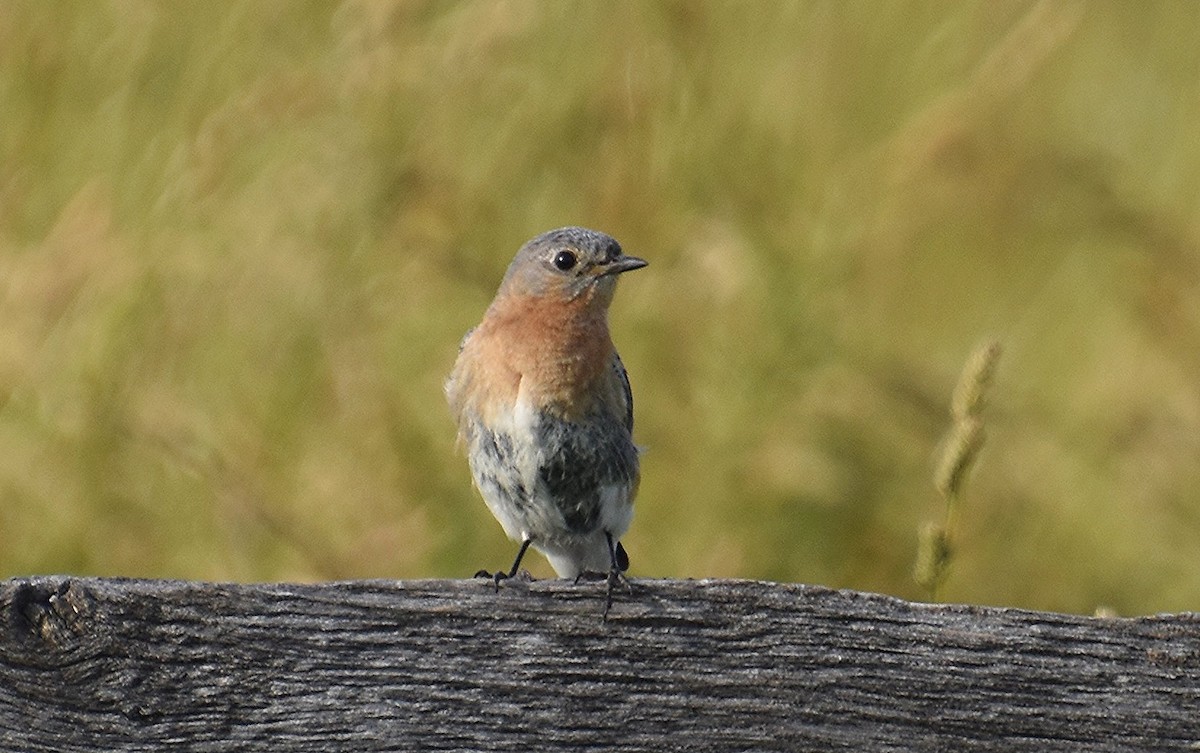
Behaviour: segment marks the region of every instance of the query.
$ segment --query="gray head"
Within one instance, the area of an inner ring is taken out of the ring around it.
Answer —
[[[501,286],[503,293],[541,296],[558,294],[572,299],[594,287],[606,297],[611,297],[618,274],[646,266],[647,262],[639,258],[625,255],[617,241],[607,234],[579,227],[564,227],[544,233],[532,239],[522,246],[509,266]]]

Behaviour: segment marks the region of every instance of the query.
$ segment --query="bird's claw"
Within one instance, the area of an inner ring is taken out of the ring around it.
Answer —
[[[473,578],[481,578],[493,581],[495,589],[498,593],[501,582],[507,580],[512,579],[527,583],[532,582],[534,579],[528,570],[522,569],[512,573],[507,573],[503,571],[498,571],[493,573],[485,569],[481,569],[474,574]]]
[[[574,580],[575,585],[581,582],[598,582],[603,581],[607,582],[605,607],[602,620],[606,621],[613,602],[613,595],[615,588],[619,585],[623,585],[627,593],[632,593],[632,584],[619,568],[614,567],[606,572],[586,570],[579,573]]]
[[[623,585],[626,593],[632,593],[633,589],[629,580],[619,569],[613,568],[608,573],[606,579],[607,583],[606,596],[606,602],[602,620],[606,622],[610,610],[613,602],[613,593],[615,588],[619,585]]]
[[[483,578],[492,581],[496,592],[499,592],[499,586],[501,581],[506,579],[509,577],[507,573],[500,571],[493,573],[485,569],[481,569],[472,577],[479,578]]]

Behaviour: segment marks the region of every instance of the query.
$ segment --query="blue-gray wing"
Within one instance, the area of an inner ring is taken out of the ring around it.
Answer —
[[[612,365],[620,383],[624,399],[625,409],[624,424],[627,430],[632,434],[633,426],[633,396],[627,372],[623,365],[619,355],[614,350]]]

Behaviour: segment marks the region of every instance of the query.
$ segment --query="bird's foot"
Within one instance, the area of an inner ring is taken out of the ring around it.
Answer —
[[[534,580],[531,574],[527,570],[523,569],[519,570],[514,573],[507,573],[503,571],[498,571],[493,573],[485,569],[481,569],[474,574],[473,578],[481,578],[489,580],[493,582],[495,590],[499,592],[500,583],[505,580],[512,579],[527,583],[531,582]]]
[[[614,591],[618,585],[623,585],[627,593],[632,593],[632,586],[628,578],[617,568],[615,567],[606,572],[592,571],[583,571],[578,574],[575,579],[576,584],[582,581],[587,582],[598,582],[603,581],[607,582],[605,606],[602,619],[607,622],[607,617],[613,603],[613,597]]]
[[[619,585],[623,586],[626,593],[632,594],[633,590],[632,584],[620,569],[612,568],[607,575],[606,603],[603,620],[607,622],[607,616],[613,601],[613,590]]]

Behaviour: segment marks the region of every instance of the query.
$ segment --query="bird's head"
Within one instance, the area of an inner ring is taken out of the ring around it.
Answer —
[[[509,266],[501,286],[503,293],[538,297],[557,296],[570,300],[583,296],[607,305],[615,290],[617,277],[622,273],[647,266],[646,260],[624,254],[618,242],[607,234],[579,227],[566,227],[542,233],[522,246]]]

